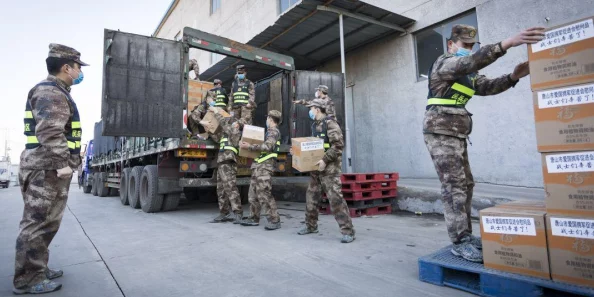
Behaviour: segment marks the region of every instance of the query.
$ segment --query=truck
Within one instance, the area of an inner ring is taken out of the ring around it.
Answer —
[[[11,166],[10,159],[7,157],[2,157],[0,160],[0,188],[8,188],[10,184],[11,180]]]
[[[226,55],[232,63],[218,77],[228,89],[235,73],[234,66],[240,63],[248,63],[248,78],[255,77],[257,107],[254,112],[253,125],[264,127],[268,111],[272,109],[280,110],[284,116],[279,127],[281,134],[281,148],[276,163],[273,184],[289,184],[302,174],[291,169],[290,138],[311,136],[311,123],[306,106],[291,104],[294,99],[313,99],[314,88],[321,84],[330,86],[330,95],[335,104],[337,120],[344,130],[344,74],[297,70],[292,57],[265,50],[191,28],[185,27],[181,41],[169,40],[104,29],[104,57],[101,120],[95,126],[93,145],[87,160],[90,164],[86,182],[91,186],[90,193],[102,197],[119,193],[121,203],[148,212],[170,211],[177,208],[182,192],[187,199],[194,200],[207,193],[212,193],[212,187],[216,186],[216,158],[219,148],[218,143],[188,134],[185,121],[187,115],[200,101],[205,91],[212,87],[212,83],[189,79],[189,48],[208,51]],[[249,184],[250,167],[252,160],[239,157],[237,186],[244,187]]]
[[[82,188],[85,194],[91,193],[92,189],[93,179],[93,174],[91,166],[92,157],[93,153],[93,140],[90,140],[84,147],[81,153],[81,164],[78,171],[78,180],[79,188]]]

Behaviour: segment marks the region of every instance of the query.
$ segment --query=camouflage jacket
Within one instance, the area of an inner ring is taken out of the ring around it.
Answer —
[[[28,100],[31,106],[36,125],[35,133],[40,145],[39,147],[32,149],[26,149],[22,152],[20,160],[20,168],[24,169],[41,170],[56,170],[69,166],[75,171],[81,163],[81,158],[79,154],[70,154],[66,137],[66,133],[72,128],[68,126],[74,112],[68,100],[68,97],[61,91],[56,88],[60,88],[69,93],[70,89],[65,83],[53,75],[49,75],[43,82],[54,82],[58,86],[41,86],[32,88],[28,95]]]
[[[224,117],[218,113],[215,113],[215,117],[219,123],[222,128],[218,134],[210,135],[215,142],[220,143],[221,138],[226,136],[229,140],[231,145],[239,151],[239,144],[241,137],[242,133],[238,128],[234,128],[232,124],[229,123],[232,117]],[[237,162],[237,155],[233,151],[229,150],[225,150],[222,152],[219,151],[217,159],[217,163],[221,163],[226,161],[230,161]]]
[[[325,108],[327,116],[332,117],[336,120],[335,107],[333,100],[328,96],[324,97],[326,98],[322,98],[323,102],[324,100],[326,105]],[[312,101],[310,100],[306,100],[302,99],[295,102],[295,104],[307,105],[308,104]]]
[[[247,83],[248,87],[249,99],[248,98],[249,104],[250,104],[252,109],[255,109],[257,105],[256,106],[255,97],[255,85],[249,80],[245,79],[242,83],[237,80],[234,81],[231,88],[231,93],[229,94],[228,101],[228,110],[230,110],[233,108],[238,108],[233,105],[233,100],[234,90],[237,84],[239,85],[237,86],[245,86]]]
[[[432,67],[431,75],[428,79],[429,87],[432,97],[442,97],[459,78],[465,75],[476,74],[481,69],[491,64],[506,53],[498,43],[481,47],[477,52],[469,56],[463,57],[459,57],[449,54],[442,55],[437,59]],[[423,133],[430,133],[448,135],[461,138],[466,138],[472,132],[472,123],[471,114],[465,108],[441,106],[431,106],[426,110],[423,125]],[[487,78],[483,75],[476,75],[474,79],[474,84],[475,94],[480,96],[495,95],[505,91],[514,86],[517,82],[512,81],[509,74],[507,74],[494,79]]]
[[[277,127],[267,129],[265,138],[265,142],[259,145],[255,144],[250,145],[249,149],[250,151],[269,152],[273,152],[277,141],[279,141],[281,136],[280,132]],[[271,163],[275,162],[273,158],[271,158],[261,163],[253,162],[251,167],[254,168],[258,164]]]
[[[330,147],[326,152],[322,160],[326,163],[326,169],[320,173],[326,175],[340,175],[342,172],[342,155],[344,147],[344,140],[342,131],[340,127],[337,122],[333,119],[327,117],[327,118],[321,121],[315,121],[314,127],[318,133],[323,131],[324,121],[326,121],[327,127],[327,131],[326,133],[329,139]]]
[[[199,103],[201,104],[196,105],[192,111],[190,113],[188,117],[188,123],[187,125],[190,131],[194,134],[198,133],[200,125],[199,122],[203,119],[206,114],[207,110],[207,108],[204,103]]]

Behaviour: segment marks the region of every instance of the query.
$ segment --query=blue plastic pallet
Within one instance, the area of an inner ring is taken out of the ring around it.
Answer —
[[[538,278],[509,273],[485,268],[483,264],[473,263],[453,255],[450,251],[451,247],[446,247],[432,254],[419,258],[419,280],[432,284],[451,287],[482,296],[493,297],[557,297],[594,296],[594,289],[585,287],[555,282]]]

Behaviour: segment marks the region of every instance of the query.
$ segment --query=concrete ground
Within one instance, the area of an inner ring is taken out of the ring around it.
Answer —
[[[212,224],[206,223],[217,214],[216,204],[189,203],[181,206],[180,210],[167,213],[149,214],[121,205],[118,197],[102,198],[84,194],[73,184],[68,205],[61,228],[51,245],[50,267],[64,269],[65,275],[58,280],[64,284],[63,290],[46,296],[106,297],[117,296],[251,296],[436,296],[473,296],[460,291],[419,282],[417,259],[448,244],[443,218],[435,215],[413,216],[407,213],[354,219],[358,239],[350,244],[341,244],[337,225],[332,216],[320,216],[320,234],[299,237],[296,233],[302,226],[304,203],[279,202],[283,225],[279,231],[266,231],[261,227],[246,227],[230,224]],[[15,241],[22,212],[23,203],[17,186],[0,190],[0,296],[11,296]]]

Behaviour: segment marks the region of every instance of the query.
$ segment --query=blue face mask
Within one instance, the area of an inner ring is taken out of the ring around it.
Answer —
[[[73,78],[71,77],[73,80],[73,85],[75,85],[79,84],[83,81],[84,77],[84,75],[82,71],[80,71],[77,78]]]
[[[210,106],[215,107],[215,102],[214,101],[210,101],[209,105],[210,103]]]
[[[237,74],[237,78],[240,80],[246,79],[245,78],[245,74]]]
[[[315,120],[315,115],[312,109],[311,111],[310,109],[309,113],[309,117],[313,120]]]
[[[467,49],[458,47],[458,49],[456,53],[453,55],[460,57],[465,57],[471,55],[471,51]]]
[[[266,121],[266,128],[269,128],[269,123],[270,122]]]

